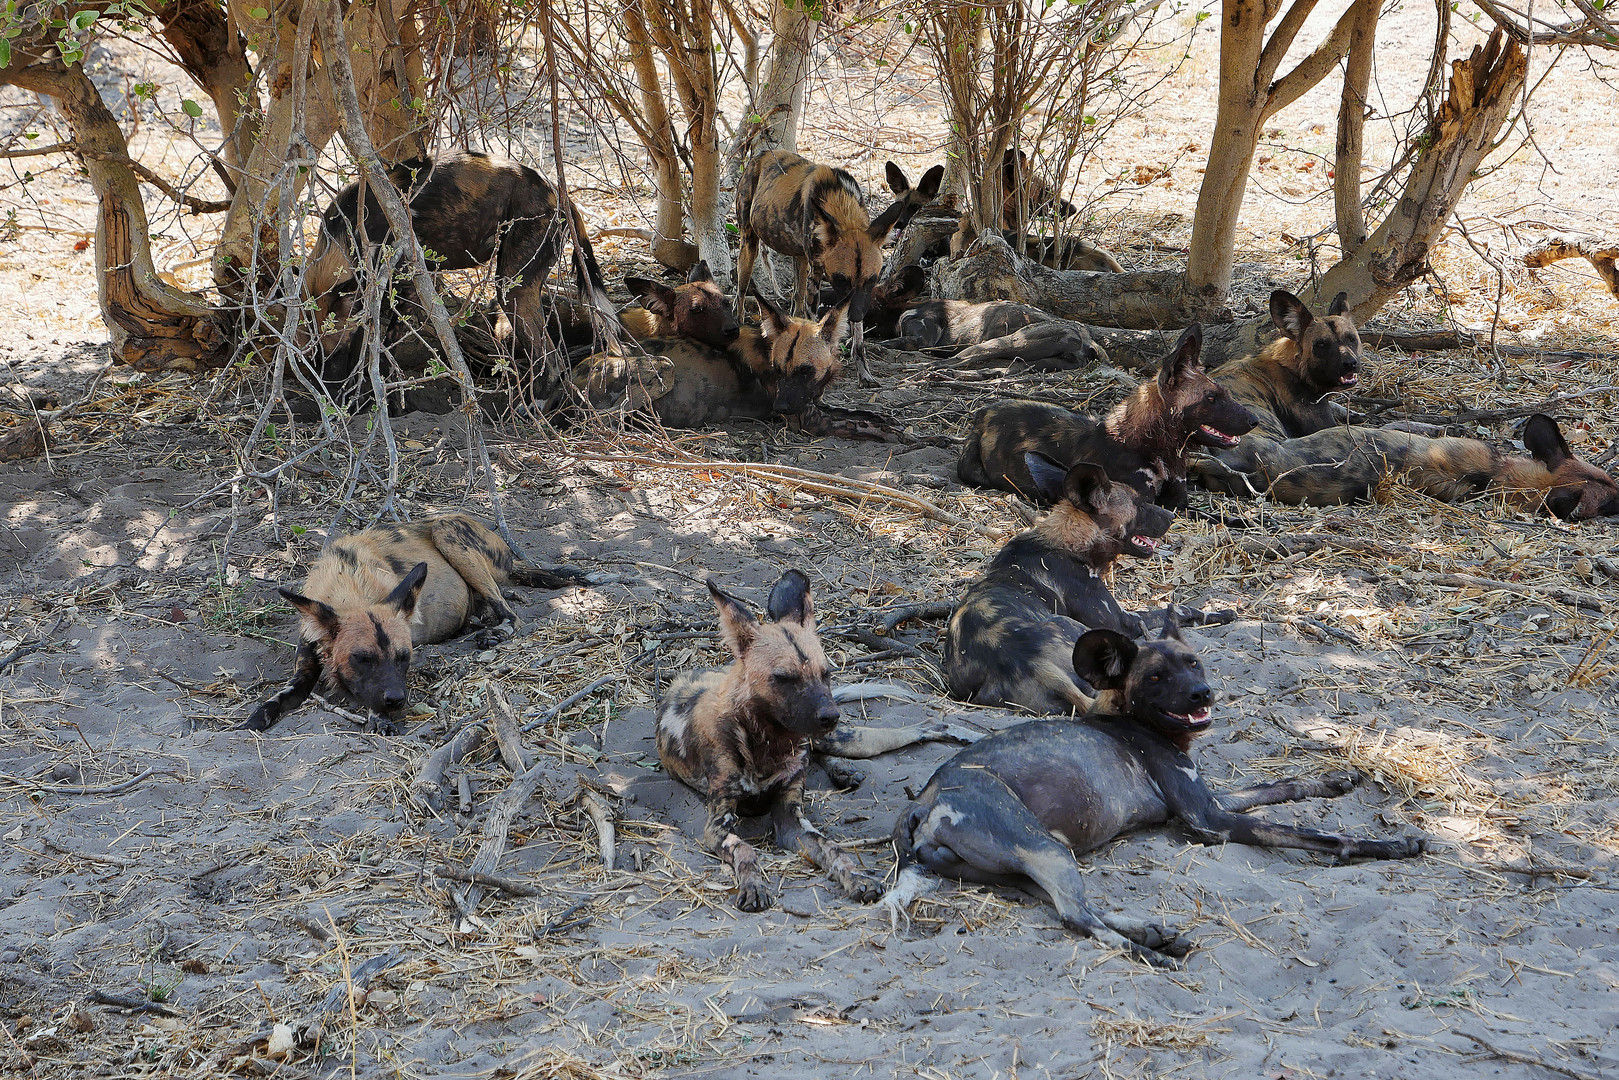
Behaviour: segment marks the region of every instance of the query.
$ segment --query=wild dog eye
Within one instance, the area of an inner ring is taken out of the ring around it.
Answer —
[[[1324,358],[1328,355],[1329,347],[1329,343],[1323,339],[1319,339],[1314,343],[1313,352],[1315,356]]]
[[[788,684],[801,681],[801,676],[796,673],[782,672],[772,673],[771,679],[776,683],[781,684]]]
[[[1153,683],[1157,683],[1161,681],[1161,676],[1158,674],[1154,674],[1149,677],[1149,681]]]

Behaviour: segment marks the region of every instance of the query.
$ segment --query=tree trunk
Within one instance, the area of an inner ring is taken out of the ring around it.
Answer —
[[[1422,144],[1401,197],[1378,228],[1355,252],[1325,273],[1309,300],[1322,305],[1340,292],[1347,292],[1353,319],[1363,325],[1391,298],[1428,270],[1430,254],[1485,155],[1491,150],[1501,127],[1523,89],[1527,67],[1525,54],[1518,44],[1498,29],[1467,58],[1453,63],[1448,94],[1422,138]]]
[[[228,321],[198,297],[167,286],[158,278],[151,257],[148,224],[137,177],[130,167],[125,135],[80,64],[62,65],[50,42],[15,38],[11,65],[0,71],[0,81],[54,98],[73,131],[74,139],[99,202],[96,232],[96,270],[99,305],[110,336],[112,359],[144,371],[195,371],[223,366],[229,361],[234,347]]]
[[[624,10],[626,40],[641,100],[642,121],[646,130],[640,133],[652,165],[656,202],[651,254],[660,264],[684,272],[699,259],[696,247],[684,239],[684,190],[682,165],[677,152],[675,132],[664,100],[664,92],[652,49],[652,42],[640,9],[636,4],[628,4]]]
[[[185,70],[211,98],[224,137],[223,154],[234,182],[256,143],[263,120],[243,37],[230,31],[225,11],[217,0],[170,0],[154,9],[164,39],[173,47]]]
[[[1335,213],[1342,255],[1347,258],[1364,242],[1367,230],[1361,195],[1361,176],[1364,151],[1364,124],[1379,12],[1379,0],[1356,0],[1347,63],[1338,119],[1334,184]]]
[[[823,23],[810,17],[806,0],[799,0],[796,8],[791,0],[771,0],[772,39],[767,52],[766,73],[753,107],[753,116],[743,128],[747,157],[769,148],[797,151],[797,135],[802,115],[806,82],[812,46]]]

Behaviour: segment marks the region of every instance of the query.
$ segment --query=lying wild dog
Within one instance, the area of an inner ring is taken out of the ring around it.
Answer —
[[[597,354],[575,367],[571,382],[593,408],[609,408],[630,398],[631,407],[650,409],[666,427],[695,428],[733,418],[765,419],[775,415],[799,415],[817,406],[823,393],[842,369],[837,350],[845,325],[846,305],[834,309],[818,320],[789,317],[760,297],[764,320],[759,328],[743,327],[734,340],[720,350],[686,338],[652,338],[639,343],[645,355]]]
[[[1072,236],[1059,238],[1047,236],[1029,235],[1022,239],[1022,253],[1035,262],[1052,269],[1115,273],[1123,273],[1124,269],[1110,252],[1084,239]],[[1017,234],[1011,230],[1003,230],[1003,236],[1016,250]]]
[[[1008,148],[1002,158],[1002,176],[1003,204],[1002,227],[1017,230],[1020,220],[1024,223],[1047,215],[1057,218],[1067,218],[1077,213],[1077,208],[1069,201],[1061,197],[1052,183],[1035,171],[1027,154],[1021,149]]]
[[[494,261],[500,302],[520,350],[532,357],[543,347],[545,322],[540,303],[544,284],[556,261],[570,222],[584,267],[578,274],[581,301],[601,315],[600,324],[607,329],[614,311],[577,208],[559,204],[556,189],[535,170],[512,161],[472,151],[454,151],[432,159],[411,159],[391,168],[389,178],[407,199],[417,240],[437,257],[438,270],[465,270]],[[392,232],[374,191],[368,189],[361,212],[360,181],[343,188],[323,214],[321,230],[304,275],[304,296],[312,300],[324,364],[323,377],[332,385],[343,382],[360,365],[362,335],[347,325],[359,292],[355,269],[362,259],[361,249],[385,244]],[[398,321],[398,309],[391,304],[386,319],[389,328]]]
[[[905,173],[895,162],[885,162],[885,174],[890,190],[896,197],[895,201],[879,215],[879,219],[894,215],[891,235],[896,236],[911,222],[918,212],[937,197],[944,177],[945,169],[943,165],[932,166],[924,174],[914,188]]]
[[[1177,512],[1185,507],[1189,447],[1227,449],[1237,445],[1240,437],[1255,426],[1256,417],[1207,374],[1201,362],[1202,330],[1195,324],[1182,333],[1172,352],[1160,362],[1158,377],[1143,383],[1100,421],[1062,407],[1029,402],[1000,402],[975,414],[957,471],[962,483],[1011,491],[1032,499],[1038,497],[1024,459],[1035,450],[1061,463],[1088,461],[1103,466],[1111,480],[1130,485],[1141,496]]]
[[[927,289],[927,274],[921,266],[912,263],[887,280],[880,281],[874,288],[864,327],[878,341],[895,338],[899,319],[922,298]],[[819,295],[819,305],[822,311],[832,306],[835,295],[830,285],[823,285]]]
[[[1281,439],[1308,435],[1344,422],[1348,411],[1329,397],[1356,386],[1362,364],[1362,347],[1357,329],[1348,314],[1347,294],[1340,293],[1330,304],[1326,317],[1316,317],[1296,296],[1282,289],[1272,292],[1269,303],[1272,321],[1281,336],[1259,353],[1220,367],[1214,378],[1259,418],[1257,436]]]
[[[1330,505],[1366,499],[1389,477],[1401,475],[1410,486],[1439,501],[1454,502],[1482,493],[1499,492],[1508,504],[1524,511],[1546,511],[1569,522],[1619,514],[1619,483],[1605,471],[1574,456],[1554,419],[1537,413],[1526,421],[1522,437],[1529,456],[1502,454],[1484,441],[1465,438],[1432,438],[1397,430],[1352,426],[1333,427],[1302,438],[1281,441],[1250,437],[1235,449],[1195,463],[1193,472],[1209,488],[1237,495],[1262,494],[1285,504]]]
[[[861,384],[869,382],[863,340],[863,324],[883,263],[881,247],[909,204],[903,198],[890,205],[874,222],[868,218],[858,182],[846,171],[818,164],[786,150],[767,150],[754,157],[743,169],[738,186],[737,209],[740,234],[737,310],[751,282],[760,244],[794,258],[795,284],[790,312],[797,317],[809,315],[811,271],[819,270],[829,279],[839,304],[846,303],[852,333],[851,350]],[[934,176],[930,170],[924,185]]]
[[[798,570],[788,570],[775,584],[768,599],[769,622],[760,622],[743,602],[719,589],[712,579],[707,584],[719,614],[722,635],[735,660],[727,669],[690,673],[676,680],[658,706],[656,735],[659,756],[666,772],[703,796],[708,817],[701,844],[732,868],[738,887],[735,905],[743,911],[764,911],[774,900],[760,873],[755,849],[736,834],[740,817],[771,816],[777,846],[799,853],[827,872],[844,895],[866,903],[878,898],[878,883],[858,870],[852,858],[810,824],[804,809],[804,789],[811,748],[844,757],[870,757],[928,739],[970,739],[977,735],[944,725],[920,725],[899,729],[839,730],[839,701],[865,696],[862,686],[831,688],[829,667],[817,635],[809,580]]]
[[[1093,695],[1076,676],[1070,660],[1075,643],[1087,628],[1121,630],[1136,637],[1142,633],[1142,619],[1123,611],[1101,576],[1121,555],[1151,556],[1175,516],[1170,511],[1140,499],[1130,486],[1110,481],[1101,466],[1082,461],[1066,469],[1040,454],[1029,453],[1027,467],[1034,485],[1054,509],[1035,525],[1012,539],[990,560],[982,575],[968,588],[949,624],[944,654],[945,675],[951,697],[984,705],[1018,707],[1042,714],[1081,712],[1090,706]]]
[[[1075,858],[1139,827],[1176,822],[1203,844],[1237,843],[1313,851],[1336,858],[1412,858],[1424,851],[1423,839],[1367,840],[1275,823],[1243,813],[1255,807],[1345,794],[1360,782],[1356,774],[1334,773],[1318,779],[1294,778],[1218,794],[1205,783],[1188,753],[1192,739],[1208,729],[1214,696],[1201,663],[1170,620],[1159,639],[1139,644],[1114,630],[1091,629],[1071,648],[1071,667],[1100,692],[1092,713],[1073,723],[1030,722],[992,734],[961,751],[936,771],[914,804],[898,818],[892,833],[900,875],[883,902],[895,917],[932,884],[922,871],[975,883],[1014,886],[1041,894],[1053,904],[1064,927],[1155,966],[1168,967],[1189,949],[1186,942],[1154,921],[1097,912],[1086,899],[1083,874]]]
[[[1008,301],[973,302],[954,300],[930,300],[916,304],[900,315],[896,325],[898,347],[909,350],[930,350],[955,358],[959,367],[981,367],[997,361],[1027,361],[1037,370],[1060,370],[1107,360],[1107,356],[1081,324],[1058,318],[1031,306]]]
[[[715,282],[706,260],[700,260],[690,270],[685,284],[672,288],[641,277],[626,277],[623,285],[642,301],[643,307],[632,307],[620,312],[620,320],[637,340],[675,337],[686,338],[717,349],[725,349],[736,341],[741,331],[741,324],[728,298]]]
[[[291,682],[257,707],[241,727],[264,731],[301,704],[320,682],[331,692],[341,691],[380,718],[377,729],[392,733],[388,718],[396,716],[408,703],[407,677],[413,646],[441,642],[461,633],[472,618],[480,616],[485,627],[478,639],[481,645],[509,638],[517,619],[500,594],[500,586],[507,583],[553,589],[588,583],[577,571],[520,565],[506,542],[485,524],[465,514],[450,514],[411,524],[373,528],[331,541],[312,566],[302,593],[283,588],[279,592],[300,614],[300,639]]]

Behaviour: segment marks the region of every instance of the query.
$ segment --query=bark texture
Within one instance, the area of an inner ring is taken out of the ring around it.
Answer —
[[[224,138],[223,155],[234,175],[249,158],[264,118],[254,86],[254,75],[242,36],[231,31],[225,10],[217,0],[171,0],[154,8],[162,37],[171,45],[185,70],[212,100]]]
[[[1523,257],[1524,266],[1532,268],[1541,268],[1565,259],[1583,258],[1590,262],[1615,298],[1619,300],[1619,269],[1615,266],[1619,257],[1619,241],[1605,241],[1591,234],[1564,233],[1549,236],[1532,247]]]

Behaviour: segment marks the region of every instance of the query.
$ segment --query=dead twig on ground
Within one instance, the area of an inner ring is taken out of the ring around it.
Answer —
[[[482,723],[474,721],[465,726],[452,738],[428,755],[411,785],[412,794],[435,813],[443,809],[446,799],[444,787],[444,774],[450,765],[459,763],[481,745],[486,735],[486,729]]]
[[[435,872],[440,876],[454,881],[490,887],[515,896],[526,897],[535,897],[545,895],[542,890],[515,880],[494,875],[469,871],[445,863],[436,868]]]
[[[501,757],[507,768],[515,775],[525,773],[533,765],[533,756],[522,745],[521,734],[517,726],[517,718],[508,700],[496,684],[491,681],[487,690],[491,707],[492,728]]]
[[[957,605],[953,600],[903,606],[886,613],[880,623],[884,634],[891,635],[901,623],[912,620],[923,621],[931,621],[948,618],[953,614]]]
[[[127,792],[153,776],[176,776],[180,774],[172,770],[162,770],[152,767],[126,780],[104,785],[67,787],[6,773],[0,773],[0,779],[36,790],[69,795],[115,795]]]
[[[616,866],[616,840],[613,813],[599,798],[581,784],[577,796],[579,803],[594,824],[597,834],[603,867],[611,872]]]
[[[1465,1030],[1459,1030],[1458,1033],[1480,1046],[1487,1054],[1514,1063],[1543,1068],[1579,1080],[1600,1080],[1599,1075],[1551,1061],[1541,1057],[1497,1046],[1478,1034]]]
[[[90,998],[96,1003],[138,1012],[150,1012],[169,1017],[177,1017],[181,1015],[179,1011],[149,999],[139,998],[129,995],[120,995],[96,989],[91,991]]]

